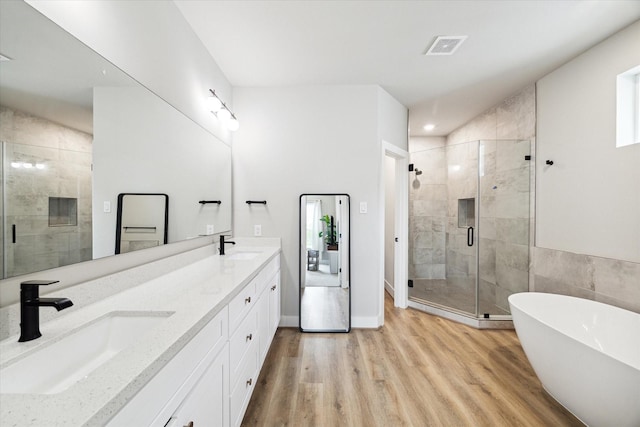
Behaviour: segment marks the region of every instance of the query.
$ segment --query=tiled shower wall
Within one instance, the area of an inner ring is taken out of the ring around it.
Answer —
[[[494,301],[496,306],[508,310],[507,298],[511,293],[525,291],[529,289],[529,245],[533,235],[534,169],[532,162],[525,160],[524,156],[535,152],[535,85],[530,85],[451,133],[447,138],[447,146],[466,141],[480,140],[484,161],[480,184],[481,188],[479,236],[480,301]],[[457,238],[453,243],[466,245],[466,232],[463,241]]]
[[[411,160],[423,174],[419,175],[411,172],[410,179],[409,204],[410,218],[409,222],[410,248],[409,277],[413,278],[436,279],[444,279],[446,266],[445,259],[445,230],[447,214],[447,177],[445,148],[441,147],[411,153]]]
[[[529,244],[532,228],[529,221],[533,216],[533,191],[534,173],[532,165],[523,156],[534,153],[535,135],[535,87],[531,85],[454,131],[444,140],[410,141],[411,161],[423,172],[421,176],[412,175],[410,194],[410,230],[411,240],[409,273],[412,278],[467,280],[474,275],[474,248],[467,246],[467,227],[458,227],[458,199],[477,197],[478,140],[482,140],[483,174],[480,181],[482,198],[479,202],[481,212],[479,244],[480,248],[480,284],[481,300],[494,301],[498,307],[507,308],[507,296],[516,291],[528,290],[529,260]]]
[[[47,120],[0,106],[0,140],[5,143],[6,150],[3,164],[6,220],[5,237],[5,246],[7,261],[7,277],[33,272],[92,259],[92,239],[91,158],[92,136]],[[77,226],[49,226],[49,197],[77,198]],[[10,163],[18,161],[45,164],[45,169],[13,168]],[[17,224],[17,243],[12,243],[11,224]]]

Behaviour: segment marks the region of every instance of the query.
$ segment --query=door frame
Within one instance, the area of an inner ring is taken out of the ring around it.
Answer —
[[[381,178],[380,193],[381,206],[380,210],[384,225],[385,211],[384,201],[387,189],[385,187],[385,163],[387,156],[395,160],[395,207],[394,235],[398,240],[394,246],[394,282],[393,287],[394,307],[407,308],[408,304],[408,241],[409,237],[408,228],[408,194],[409,176],[408,172],[409,152],[383,140],[381,154]],[[384,314],[384,294],[385,290],[384,275],[385,247],[384,242],[381,246],[380,265],[380,275],[382,279],[380,285],[380,302],[381,324],[383,324]]]

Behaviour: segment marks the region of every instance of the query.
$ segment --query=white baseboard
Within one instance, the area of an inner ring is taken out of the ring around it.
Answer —
[[[385,278],[384,282],[384,286],[386,291],[393,297],[394,297],[394,288]]]
[[[279,326],[280,327],[293,327],[298,328],[299,326],[299,317],[297,316],[289,316],[281,315]]]
[[[375,329],[381,326],[377,318],[375,317],[352,317],[352,328],[371,329]],[[279,327],[292,327],[299,328],[299,316],[288,316],[282,315],[280,319]]]
[[[352,317],[351,324],[352,328],[371,329],[378,329],[381,325],[379,322],[377,317],[372,316],[370,317]]]

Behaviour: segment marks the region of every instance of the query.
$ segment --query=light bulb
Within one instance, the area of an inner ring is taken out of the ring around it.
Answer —
[[[41,163],[36,163],[35,168],[36,166],[36,168],[41,170],[45,168],[45,165]]]
[[[239,121],[234,117],[232,117],[229,121],[227,125],[229,130],[233,132],[233,131],[237,131],[239,128]]]
[[[22,165],[22,163],[18,162],[11,162],[11,166],[14,168],[20,168]]]
[[[208,111],[215,113],[219,111],[222,106],[222,104],[220,100],[215,96],[210,96],[206,98],[206,103]]]
[[[225,107],[217,112],[217,116],[219,120],[224,121],[226,121],[230,119],[231,117],[231,113]]]
[[[23,162],[23,167],[27,169],[29,169],[33,167],[33,164],[25,162],[24,164]]]

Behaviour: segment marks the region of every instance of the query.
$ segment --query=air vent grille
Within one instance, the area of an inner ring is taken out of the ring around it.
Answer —
[[[452,55],[460,46],[467,37],[468,36],[438,36],[434,41],[425,54],[426,55]]]

